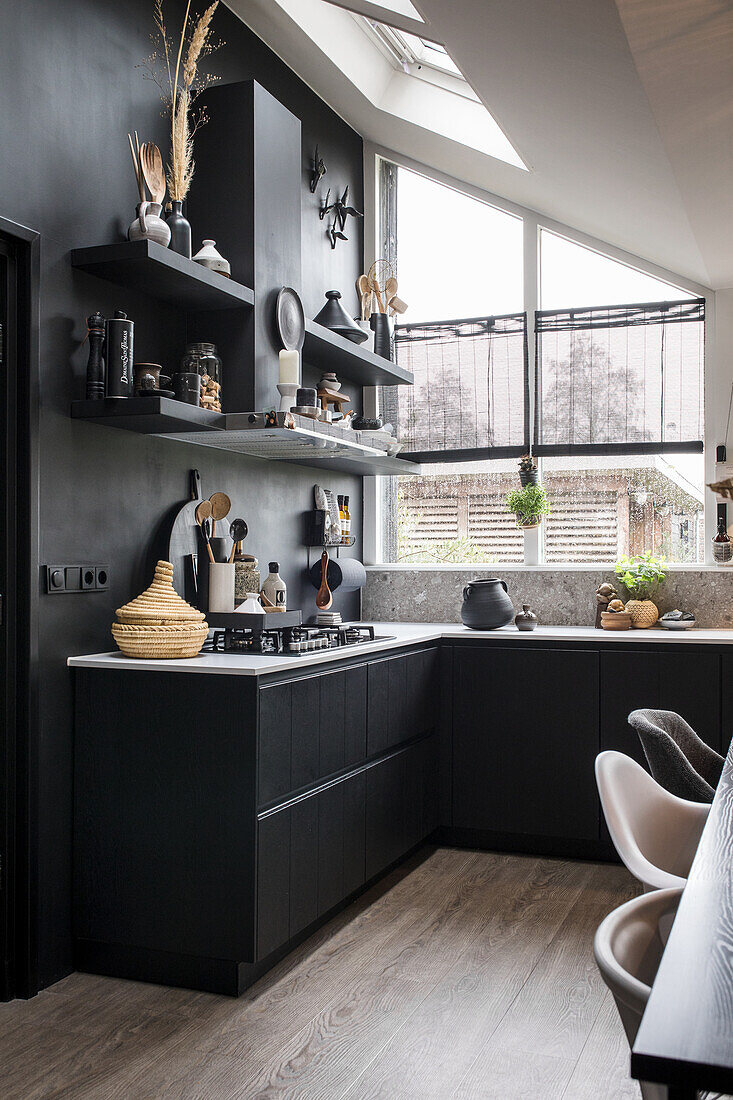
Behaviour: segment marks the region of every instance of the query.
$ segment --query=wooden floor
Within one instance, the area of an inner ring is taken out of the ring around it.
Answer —
[[[440,849],[383,882],[325,927],[238,1000],[76,973],[30,1001],[0,1005],[0,1095],[5,1100],[82,1100],[230,1100],[234,1098],[285,1097],[295,1100],[438,1100],[484,1098],[535,1100],[625,1100],[640,1094],[628,1077],[629,1051],[611,999],[593,963],[592,936],[603,915],[638,891],[626,871],[616,866]]]

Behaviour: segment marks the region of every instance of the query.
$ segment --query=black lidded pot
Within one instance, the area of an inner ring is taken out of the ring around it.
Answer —
[[[508,594],[507,584],[502,580],[493,578],[472,581],[463,589],[463,601],[461,609],[461,620],[466,627],[479,630],[487,630],[496,629],[509,624],[514,619],[514,609]]]
[[[106,363],[105,392],[107,397],[118,398],[129,398],[133,392],[133,361],[134,323],[128,319],[126,312],[117,310],[113,318],[106,319],[105,340],[105,359]]]
[[[353,321],[340,302],[341,292],[334,290],[326,291],[327,303],[314,319],[316,323],[337,333],[357,344],[361,343],[368,339],[368,334]]]

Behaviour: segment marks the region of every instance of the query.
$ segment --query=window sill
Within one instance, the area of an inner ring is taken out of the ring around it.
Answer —
[[[582,563],[553,563],[534,565],[519,563],[469,563],[460,564],[393,563],[365,564],[366,571],[443,572],[458,572],[473,571],[484,572],[490,570],[497,572],[596,572],[600,571],[613,572],[614,562],[589,564]],[[710,563],[671,563],[665,567],[666,572],[695,573],[703,572],[718,573],[728,570],[733,573],[733,566],[720,566]]]

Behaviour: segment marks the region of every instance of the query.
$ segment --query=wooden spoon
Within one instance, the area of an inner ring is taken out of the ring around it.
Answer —
[[[396,278],[392,276],[386,280],[384,290],[384,298],[387,303],[396,296],[398,289],[398,282]]]
[[[321,557],[322,569],[322,576],[321,585],[318,591],[315,602],[317,607],[322,610],[326,610],[331,606],[333,601],[332,594],[328,586],[327,579],[327,570],[329,559],[328,551],[324,550]]]
[[[140,163],[144,178],[152,197],[153,201],[162,205],[165,197],[166,183],[160,151],[154,143],[144,142],[141,148]]]
[[[356,288],[360,303],[361,317],[364,320],[368,319],[367,310],[368,301],[371,293],[368,276],[363,274],[358,277],[356,284]]]
[[[211,514],[211,504],[209,500],[202,500],[197,506],[195,510],[195,518],[198,525],[200,526],[204,520],[210,518]]]
[[[216,532],[216,521],[225,519],[229,513],[231,508],[231,501],[227,494],[222,492],[218,492],[211,495],[209,502],[211,506],[212,530],[212,538]]]

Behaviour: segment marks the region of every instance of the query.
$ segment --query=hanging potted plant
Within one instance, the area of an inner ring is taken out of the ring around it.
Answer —
[[[506,495],[507,510],[515,514],[517,526],[523,529],[530,529],[537,528],[545,515],[549,514],[550,508],[549,503],[545,489],[541,485],[533,484],[528,484],[520,489],[511,491]]]
[[[665,577],[664,563],[649,553],[632,557],[622,556],[615,565],[614,572],[632,598],[626,602],[626,611],[630,613],[633,628],[648,628],[654,625],[660,615],[658,609],[652,598]]]
[[[536,485],[538,482],[538,470],[535,462],[530,454],[521,457],[519,461],[519,474],[522,488],[530,484]]]

